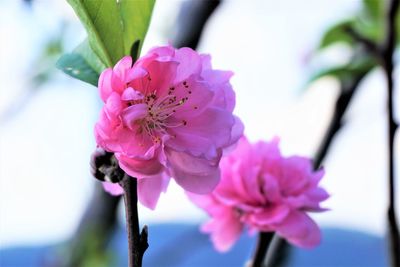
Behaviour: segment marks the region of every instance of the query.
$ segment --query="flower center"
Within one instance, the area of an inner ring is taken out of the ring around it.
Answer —
[[[157,94],[157,90],[147,93],[147,89],[145,95],[141,103],[147,104],[147,115],[140,123],[143,129],[153,140],[156,143],[160,142],[160,135],[164,135],[166,134],[174,138],[176,136],[168,133],[168,129],[187,125],[188,124],[187,120],[183,119],[178,120],[170,119],[180,108],[186,104],[189,99],[192,92],[189,88],[188,82],[184,81],[183,83],[176,86],[171,86],[166,95],[159,97]],[[175,93],[178,89],[181,96],[179,96]],[[196,105],[194,109],[198,108]]]

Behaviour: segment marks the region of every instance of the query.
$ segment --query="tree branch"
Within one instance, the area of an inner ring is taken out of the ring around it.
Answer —
[[[147,238],[147,226],[142,231],[140,235],[139,230],[139,225],[137,203],[138,199],[137,194],[137,179],[129,176],[125,174],[124,178],[119,183],[124,190],[124,198],[125,208],[126,224],[128,236],[129,252],[128,250],[129,260],[129,267],[141,267],[143,255],[145,251],[148,247]]]
[[[347,26],[345,26],[344,29],[345,32],[357,42],[358,42],[366,48],[367,52],[368,52],[377,58],[380,58],[381,53],[381,49],[380,48],[376,43],[369,39],[363,36],[352,28],[353,27]]]
[[[328,127],[315,155],[313,163],[314,169],[320,168],[323,161],[328,153],[334,139],[336,135],[344,124],[343,118],[361,81],[369,71],[367,68],[364,72],[361,72],[350,80],[345,82],[341,80],[341,85],[340,94],[336,101],[334,111]],[[290,246],[286,240],[276,235],[275,234],[264,266],[272,267],[283,266],[288,257]]]
[[[187,1],[182,3],[181,9],[178,15],[177,20],[176,27],[176,31],[172,40],[175,47],[189,47],[195,49],[199,42],[205,25],[209,18],[215,10],[218,7],[222,0],[195,0],[191,1]]]
[[[256,249],[253,258],[252,262],[250,266],[253,267],[262,267],[264,262],[265,257],[267,253],[269,247],[274,236],[274,232],[260,232],[258,237],[258,241]]]
[[[148,237],[148,229],[146,225],[139,234],[139,224],[137,204],[138,200],[137,189],[137,179],[129,176],[120,168],[118,162],[113,153],[106,152],[102,149],[98,149],[93,153],[91,163],[91,170],[95,178],[96,178],[102,181],[117,183],[123,188],[124,192],[125,213],[128,238],[128,243],[129,267],[141,267],[144,254],[149,245],[147,241]]]
[[[398,125],[395,121],[394,116],[394,97],[393,99],[394,83],[393,73],[394,67],[393,58],[396,42],[396,17],[399,7],[399,0],[392,0],[389,4],[386,20],[386,38],[383,44],[382,59],[382,66],[385,73],[387,84],[387,107],[388,143],[388,156],[389,160],[388,164],[389,172],[389,194],[388,217],[390,237],[391,261],[392,266],[396,267],[400,266],[400,235],[396,217],[395,196],[395,190],[394,147],[395,135]]]

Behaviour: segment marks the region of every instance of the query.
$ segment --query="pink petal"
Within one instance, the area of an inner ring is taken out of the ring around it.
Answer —
[[[219,101],[220,105],[232,113],[236,104],[236,96],[234,91],[233,90],[231,85],[230,84],[226,84],[221,91],[223,91],[223,96],[219,96],[219,98],[215,98],[216,103],[219,103],[216,101]],[[223,98],[223,102],[222,100]]]
[[[202,63],[200,57],[197,52],[189,48],[185,47],[177,50],[176,50],[174,58],[178,63],[179,61],[179,65],[177,69],[177,74],[175,78],[174,83],[178,83],[183,81],[188,78],[193,74],[201,73],[200,72],[202,66]]]
[[[217,107],[225,109],[232,112],[235,106],[235,94],[229,81],[233,74],[233,72],[229,71],[213,70],[209,69],[202,72],[202,76],[205,81],[209,84],[210,88],[214,91],[215,95],[213,100],[213,104]]]
[[[133,105],[128,107],[123,110],[121,114],[123,122],[128,128],[132,130],[136,130],[138,127],[137,125],[137,121],[146,117],[148,113],[147,106],[146,104],[135,104]]]
[[[111,76],[111,82],[113,87],[113,91],[119,94],[123,94],[122,93],[126,87],[126,83],[119,77],[117,73],[113,72]]]
[[[125,56],[114,66],[113,70],[116,75],[118,75],[119,79],[123,82],[125,83],[126,81],[126,74],[132,67],[132,58],[129,56]]]
[[[175,48],[170,45],[166,45],[168,46],[160,46],[154,47],[149,50],[148,54],[155,54],[159,56],[166,56],[173,57],[175,54]]]
[[[212,141],[215,147],[224,147],[230,144],[231,137],[231,133],[232,129],[235,124],[235,120],[231,113],[221,109],[215,108],[208,108],[203,112],[196,117],[190,118],[186,118],[186,124],[175,128],[174,130],[178,139],[181,132],[186,134],[208,138]],[[203,151],[209,151],[211,147],[205,147]]]
[[[255,186],[250,189],[247,188],[246,183],[250,183],[254,182],[257,183],[257,175],[251,177],[243,176],[242,171],[243,171],[242,166],[243,165],[238,162],[231,163],[223,159],[220,165],[223,174],[222,179],[217,189],[217,196],[223,201],[229,205],[239,205],[240,203],[257,204],[261,203],[264,199],[259,197],[259,193],[254,192],[254,190],[259,190],[258,186]],[[247,171],[247,165],[244,171]]]
[[[211,63],[211,56],[208,54],[200,54],[200,56],[202,64],[202,70],[203,72],[212,68]]]
[[[156,158],[161,147],[159,143],[154,143],[152,137],[145,132],[140,133],[140,125],[136,128],[132,128],[135,130],[130,130],[127,128],[123,128],[118,131],[116,131],[116,135],[121,148],[118,152],[122,153],[126,156],[135,160],[144,160],[144,161]],[[132,127],[136,126],[133,123]]]
[[[252,200],[253,203],[258,203],[256,204],[261,205],[267,202],[262,190],[262,185],[260,182],[260,172],[261,166],[255,162],[254,161],[253,165],[247,166],[243,166],[242,168],[242,172],[246,172],[246,174],[242,174],[242,183],[243,187],[242,191],[245,192],[244,196],[250,196]]]
[[[128,174],[133,177],[140,178],[151,176],[158,174],[162,171],[163,171],[163,167],[156,158],[154,158],[147,160],[141,160],[130,158],[120,153],[115,154],[119,162],[119,166]]]
[[[125,80],[128,84],[129,83],[135,80],[141,79],[148,75],[148,72],[143,68],[139,66],[129,69],[126,73],[126,77]]]
[[[207,148],[214,148],[212,142],[209,138],[203,137],[198,136],[186,133],[178,132],[173,130],[169,130],[170,134],[175,136],[174,138],[170,138],[165,144],[168,147],[180,152],[184,152],[189,153],[194,156],[197,157],[204,155],[208,155],[213,153],[213,150],[210,151],[206,151]],[[194,139],[197,142],[193,142]],[[215,157],[215,153],[213,156]]]
[[[321,202],[329,198],[330,195],[329,194],[325,189],[318,187],[316,188],[314,188],[314,189],[307,192],[307,197],[311,200],[309,201],[317,202]]]
[[[203,70],[202,74],[200,75],[212,85],[218,85],[220,86],[224,84],[227,84],[234,73],[231,71],[214,70],[208,69],[210,70]]]
[[[325,174],[325,172],[324,168],[320,168],[319,170],[315,171],[312,175],[311,179],[310,180],[310,186],[312,187],[316,187]]]
[[[207,194],[209,195],[203,194],[197,194],[186,191],[185,193],[194,204],[200,208],[205,210],[209,215],[214,217],[217,216],[223,216],[227,207],[219,202],[212,194]]]
[[[277,203],[282,202],[282,198],[280,190],[280,187],[276,177],[271,175],[267,173],[265,173],[263,179],[265,181],[263,187],[264,195],[268,201]]]
[[[161,192],[165,192],[169,182],[169,177],[162,173],[160,175],[147,177],[142,179],[138,179],[138,197],[140,202],[145,206],[151,209],[155,209],[157,203]]]
[[[273,205],[273,206],[262,209],[262,211],[255,213],[251,215],[251,219],[255,224],[262,225],[260,226],[265,225],[282,222],[282,220],[286,218],[290,211],[289,207],[285,205]]]
[[[121,100],[127,101],[138,100],[142,100],[144,97],[142,93],[133,89],[132,87],[129,87],[125,89],[121,97]]]
[[[219,177],[220,173],[218,168],[215,168],[213,172],[198,174],[189,172],[185,172],[180,169],[176,168],[172,168],[172,174],[176,182],[186,190],[192,192],[200,194],[206,194],[211,192],[217,185],[219,181]]]
[[[177,107],[175,117],[181,118],[186,117],[197,117],[201,113],[207,108],[209,107],[212,102],[215,93],[211,90],[206,82],[197,80],[195,76],[192,76],[186,80],[185,79],[185,84],[181,83],[174,85],[173,95],[177,97],[178,101],[187,97],[186,101],[182,105]]]
[[[111,194],[112,195],[116,196],[124,194],[124,191],[122,187],[117,183],[103,182],[102,185],[105,191]]]
[[[255,150],[259,151],[260,154],[263,158],[266,165],[265,167],[268,168],[272,165],[272,167],[276,167],[277,164],[282,158],[279,148],[279,141],[280,141],[278,137],[274,137],[271,141],[267,143],[267,142],[260,141],[255,144]],[[264,171],[268,172],[268,169]]]
[[[179,63],[174,61],[167,61],[165,62],[156,60],[150,62],[146,69],[149,73],[149,77],[150,79],[143,89],[142,93],[146,95],[151,92],[156,91],[157,97],[161,97],[167,94],[169,88],[173,86],[173,81],[174,81]]]
[[[186,190],[195,193],[203,194],[211,192],[217,185],[219,181],[220,176],[220,172],[217,164],[215,163],[219,161],[211,161],[201,158],[197,158],[190,155],[186,153],[180,152],[170,149],[165,149],[166,156],[173,176],[178,184],[182,186]]]
[[[310,181],[310,177],[312,173],[312,164],[310,159],[308,158],[297,156],[292,156],[284,159],[282,162],[283,163],[282,170],[282,176],[280,180],[281,185],[284,189],[286,194],[297,195],[302,192],[304,192],[306,187]]]
[[[227,252],[239,238],[243,229],[243,225],[239,221],[238,217],[236,217],[232,211],[227,210],[225,214],[217,219],[213,219],[209,222],[203,225],[201,229],[202,231],[207,233],[211,233],[211,239],[216,249],[221,252]]]
[[[309,216],[302,212],[298,211],[292,211],[289,215],[277,228],[277,233],[285,238],[291,243],[300,247],[305,248],[311,248],[316,246],[320,243],[321,239],[321,234],[318,226]]]
[[[112,92],[113,92],[112,85],[112,74],[113,72],[111,68],[107,68],[109,69],[105,69],[101,74],[99,78],[98,85],[99,90],[101,99],[105,102],[107,101],[107,99]]]
[[[122,109],[121,98],[120,100],[120,95],[114,92],[112,92],[107,99],[106,104],[104,108],[106,113],[109,119],[110,118],[112,120],[117,117],[119,113]]]

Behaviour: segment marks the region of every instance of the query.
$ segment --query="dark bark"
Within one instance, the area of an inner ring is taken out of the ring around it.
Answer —
[[[141,267],[144,253],[148,247],[147,238],[148,235],[147,226],[144,227],[141,233],[139,233],[139,224],[137,202],[138,202],[137,191],[137,179],[129,176],[125,175],[121,182],[119,183],[124,190],[125,215],[126,219],[126,225],[128,236],[128,243],[129,267]]]
[[[385,40],[381,46],[362,36],[351,28],[346,29],[347,33],[355,40],[365,47],[366,52],[376,59],[382,66],[385,73],[387,84],[387,101],[388,149],[388,161],[389,177],[388,181],[389,193],[389,202],[387,214],[389,223],[390,245],[391,265],[394,267],[400,267],[400,235],[396,216],[395,197],[394,147],[395,135],[398,125],[394,118],[394,101],[393,97],[394,85],[393,72],[394,66],[393,59],[396,43],[396,18],[399,7],[399,0],[390,0],[386,20],[386,27]],[[314,168],[319,168],[327,152],[334,137],[342,125],[342,118],[359,82],[366,73],[354,80],[353,89],[349,91],[343,90],[336,103],[335,111],[327,132],[316,155],[314,162]],[[288,243],[278,237],[271,249],[274,253],[269,254],[273,257],[269,258],[266,266],[281,266],[282,262],[285,258],[281,254],[288,254]]]
[[[95,229],[93,235],[101,239],[99,243],[103,244],[99,248],[99,252],[105,249],[107,243],[117,222],[116,210],[121,198],[111,196],[102,189],[100,185],[96,185],[96,192],[93,196],[89,204],[81,221],[79,229],[76,233],[74,244],[80,244],[84,243],[83,236],[85,236],[89,229]],[[195,1],[188,1],[183,3],[176,25],[176,33],[172,40],[174,47],[189,47],[196,49],[205,25],[208,19],[221,2],[220,0]],[[109,180],[115,182],[114,176],[109,168],[111,159],[110,155],[106,155],[108,157],[97,159],[97,166],[93,165],[94,161],[92,159],[92,171],[94,176],[101,181]],[[80,253],[80,251],[73,249],[69,258],[77,258],[74,264],[66,266],[78,266],[83,260],[84,253]],[[142,243],[141,247],[144,248],[147,244],[147,227],[143,227],[140,242]],[[92,223],[103,222],[103,217],[108,218],[104,227],[95,227]],[[101,167],[104,163],[106,163],[106,166]],[[103,173],[108,171],[109,175]],[[93,208],[98,211],[93,212]],[[102,167],[102,171],[98,170]],[[92,224],[88,224],[89,220]]]
[[[370,70],[360,73],[352,79],[345,82],[341,82],[340,94],[336,101],[333,115],[332,116],[328,127],[315,155],[313,162],[314,169],[319,169],[323,161],[328,153],[336,135],[344,124],[344,116],[362,79],[363,79],[369,71]],[[288,258],[290,251],[290,246],[288,242],[279,236],[275,236],[270,248],[271,252],[267,252],[269,256],[266,260],[265,266],[272,267],[283,266]]]
[[[390,0],[388,3],[385,25],[385,31],[384,40],[381,45],[377,44],[361,35],[352,29],[347,29],[348,33],[357,41],[364,46],[371,55],[375,57],[382,67],[385,73],[387,89],[387,118],[388,136],[387,140],[388,152],[388,174],[389,172],[388,182],[389,194],[387,215],[389,227],[391,264],[396,267],[400,266],[400,235],[396,217],[395,196],[395,192],[394,147],[395,135],[398,125],[394,118],[394,97],[393,99],[394,83],[393,73],[394,65],[393,58],[396,45],[397,34],[396,23],[396,17],[398,13],[399,5],[399,0]]]
[[[399,0],[390,1],[386,18],[386,29],[385,40],[383,45],[381,62],[385,73],[387,85],[387,115],[388,137],[388,157],[389,161],[388,163],[389,175],[388,179],[389,193],[389,202],[387,214],[388,218],[390,238],[391,256],[391,265],[395,267],[400,267],[400,237],[398,225],[397,223],[395,201],[395,183],[394,148],[395,134],[398,127],[394,117],[394,100],[393,96],[394,90],[394,79],[393,74],[394,68],[394,64],[393,60],[396,43],[396,18],[399,8]]]
[[[189,47],[195,49],[197,46],[201,37],[204,27],[209,18],[221,2],[220,0],[194,0],[190,1],[187,1],[182,4],[180,11],[178,15],[175,34],[172,40],[175,47]]]
[[[273,238],[274,234],[273,232],[260,232],[258,238],[258,240],[254,256],[251,265],[251,267],[262,267],[269,247]]]

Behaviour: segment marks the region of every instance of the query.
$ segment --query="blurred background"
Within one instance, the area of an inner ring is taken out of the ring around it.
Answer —
[[[63,52],[69,52],[85,37],[86,33],[69,5],[63,0],[0,0],[0,260],[0,266],[61,266],[59,258],[71,258],[69,246],[79,227],[86,210],[96,210],[101,203],[93,202],[97,181],[90,176],[89,159],[95,147],[93,128],[98,116],[101,104],[96,88],[71,78],[55,68],[55,62]],[[284,155],[296,154],[315,157],[332,119],[336,101],[343,91],[342,76],[331,72],[326,75],[323,71],[338,66],[347,66],[353,62],[358,48],[344,40],[323,45],[328,29],[343,21],[364,16],[365,0],[318,0],[296,1],[253,0],[249,1],[227,0],[220,3],[206,23],[197,47],[198,51],[211,54],[214,68],[235,71],[232,83],[237,95],[236,113],[246,125],[245,133],[254,141],[279,136]],[[324,228],[323,245],[312,251],[294,249],[289,266],[388,266],[385,237],[387,232],[386,210],[387,206],[386,97],[385,79],[382,70],[364,62],[360,71],[353,75],[361,75],[349,105],[343,117],[344,124],[336,134],[323,161],[327,174],[321,183],[332,196],[325,204],[331,211],[311,216]],[[155,212],[140,206],[140,221],[150,226],[150,247],[145,256],[145,266],[242,266],[251,254],[255,238],[244,236],[229,254],[214,253],[207,236],[198,233],[198,225],[206,220],[205,214],[188,201],[183,191],[172,181],[167,193],[162,195]],[[155,5],[153,16],[143,49],[143,53],[153,46],[179,42],[183,17],[178,15],[181,9],[199,1],[158,0]],[[116,228],[107,244],[108,252],[97,254],[96,245],[85,255],[94,257],[78,266],[126,266],[123,208],[115,202],[118,209]],[[395,72],[396,119],[400,116],[399,73],[398,67]],[[367,32],[381,33],[368,21],[360,27]],[[400,156],[395,161],[396,170],[400,169]],[[400,151],[400,141],[396,140],[395,151]],[[397,195],[396,204],[400,208],[400,199]],[[400,181],[396,191],[400,194]]]

